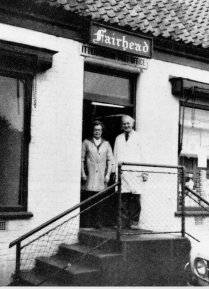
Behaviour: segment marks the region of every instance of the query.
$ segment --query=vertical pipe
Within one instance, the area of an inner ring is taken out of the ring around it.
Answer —
[[[121,177],[122,171],[121,173],[122,165],[123,164],[118,164],[118,183],[119,181],[118,188],[118,206],[117,223],[117,239],[120,240],[121,234]]]
[[[182,222],[181,226],[183,227],[181,229],[182,237],[186,236],[185,235],[185,167],[182,167]]]

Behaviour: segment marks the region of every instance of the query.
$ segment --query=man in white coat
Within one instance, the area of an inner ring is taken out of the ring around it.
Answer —
[[[138,133],[133,129],[134,125],[134,119],[127,115],[122,116],[122,128],[124,132],[116,137],[114,148],[114,155],[116,163],[116,176],[117,172],[118,163],[123,162],[139,163],[142,162],[141,151],[140,138]],[[140,196],[140,185],[135,186],[134,182],[134,178],[135,171],[132,165],[133,172],[128,172],[124,171],[122,174],[122,186],[121,203],[122,207],[121,211],[122,223],[122,227],[125,228],[138,229],[139,216],[141,211]]]

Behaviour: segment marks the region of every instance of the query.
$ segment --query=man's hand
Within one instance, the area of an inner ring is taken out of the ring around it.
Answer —
[[[143,172],[142,175],[142,179],[145,183],[148,179],[148,173]]]
[[[83,178],[81,178],[83,182],[86,182],[87,180],[87,176],[85,175],[83,176],[81,177]]]
[[[105,177],[105,182],[108,183],[109,183],[110,179],[110,177],[111,176],[107,175]]]
[[[116,172],[112,173],[112,178],[113,182],[116,182],[116,173],[114,173]]]

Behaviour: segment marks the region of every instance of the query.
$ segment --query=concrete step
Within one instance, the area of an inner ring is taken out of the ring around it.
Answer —
[[[55,255],[57,256],[49,257],[40,257],[36,259],[36,270],[37,272],[41,272],[41,274],[45,274],[45,276],[50,278],[53,277],[53,276],[66,281],[67,285],[78,286],[80,285],[93,286],[100,283],[100,269],[92,266],[91,267],[86,265],[82,263],[78,264],[70,264],[69,260],[64,259],[59,255]]]
[[[131,232],[127,235],[122,236],[120,242],[115,239],[115,231],[101,230],[93,230],[89,231],[81,230],[79,234],[79,243],[69,245],[61,244],[57,255],[50,257],[40,257],[36,259],[36,263],[35,270],[25,273],[21,273],[22,286],[36,286],[41,283],[41,286],[186,286],[183,270],[184,266],[188,261],[191,245],[188,239],[175,234],[138,234]]]
[[[121,252],[121,244],[116,238],[116,233],[113,231],[94,230],[90,231],[85,230],[81,230],[80,229],[78,238],[80,244],[89,246],[94,247],[96,247],[104,252],[109,253],[114,252],[112,253]]]
[[[99,249],[94,249],[94,247],[78,243],[70,245],[62,244],[60,245],[58,254],[70,262],[74,263],[78,263],[82,262],[82,264],[85,264],[90,266],[94,266],[102,268],[104,268],[110,264],[117,263],[121,261],[122,259],[122,254],[117,252],[105,252]]]
[[[40,271],[32,270],[28,272],[21,272],[20,277],[20,279],[17,283],[17,281],[11,286],[66,286],[70,284],[65,282],[67,281],[63,279],[61,279],[58,277],[53,277],[48,280],[46,275],[41,273]]]
[[[60,246],[59,255],[64,259],[70,261],[72,265],[76,263],[85,265],[89,267],[95,267],[100,269],[101,274],[101,285],[106,286],[110,285],[112,286],[117,285],[121,268],[123,267],[123,254],[116,252],[104,252],[98,249],[95,249],[92,247],[78,243],[77,244],[67,245],[63,244]]]

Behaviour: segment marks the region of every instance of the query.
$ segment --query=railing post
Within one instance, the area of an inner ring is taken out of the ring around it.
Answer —
[[[21,248],[21,244],[19,241],[16,245],[16,264],[15,275],[14,279],[17,280],[20,278],[20,264]]]
[[[118,183],[119,181],[118,188],[118,205],[117,222],[117,239],[120,240],[121,234],[121,174],[122,174],[121,170],[122,168],[122,164],[119,164],[118,167]]]
[[[182,237],[186,236],[185,235],[185,167],[182,167],[182,222],[181,227],[182,227],[181,229]]]

